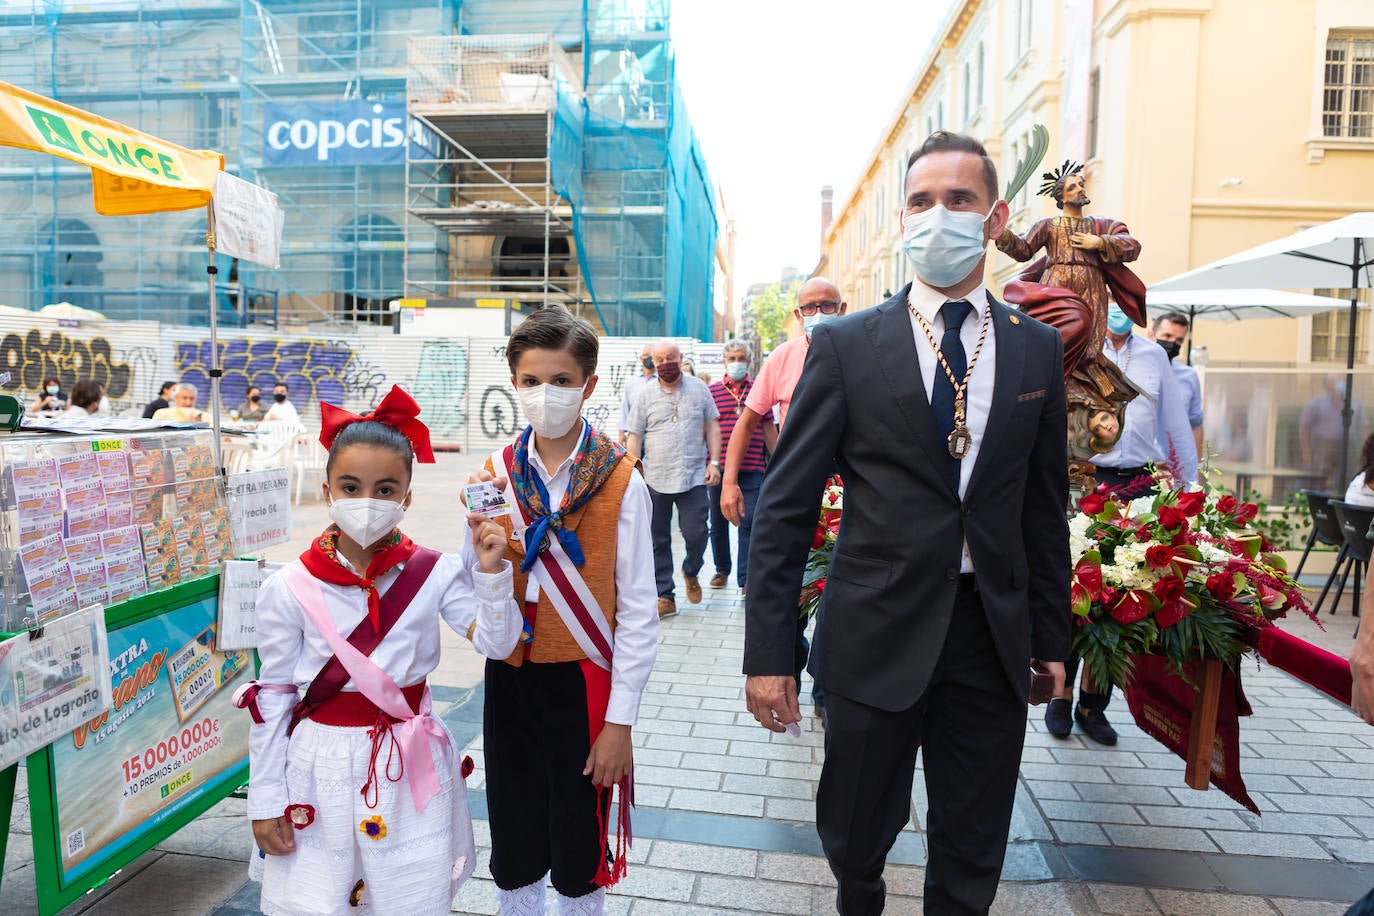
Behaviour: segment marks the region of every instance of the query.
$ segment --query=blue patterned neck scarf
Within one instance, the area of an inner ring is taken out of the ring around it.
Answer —
[[[512,487],[519,505],[531,521],[525,532],[525,555],[520,570],[527,573],[535,563],[547,537],[556,536],[576,566],[584,566],[585,557],[575,532],[564,527],[566,517],[576,512],[601,488],[626,453],[624,448],[596,430],[588,423],[584,423],[583,435],[576,450],[568,486],[557,512],[551,509],[548,492],[531,462],[530,451],[532,428],[527,426],[514,443],[512,461]]]

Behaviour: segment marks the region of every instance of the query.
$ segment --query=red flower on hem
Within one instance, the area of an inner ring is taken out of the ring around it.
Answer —
[[[475,771],[475,765],[472,756],[465,756],[461,763],[461,777],[465,780]]]
[[[309,826],[315,820],[315,809],[309,804],[299,803],[286,806],[284,815],[296,830],[301,830]]]

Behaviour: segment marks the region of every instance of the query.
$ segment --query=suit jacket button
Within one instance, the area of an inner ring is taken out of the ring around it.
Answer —
[[[963,516],[967,517],[972,515],[973,511],[971,507],[964,503],[961,507],[961,512]]]
[[[952,567],[946,569],[945,574],[947,579],[951,581],[958,579],[959,575],[959,569]]]

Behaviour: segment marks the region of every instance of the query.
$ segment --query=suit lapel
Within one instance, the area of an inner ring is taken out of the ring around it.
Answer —
[[[993,397],[978,454],[966,494],[972,494],[998,450],[1009,416],[1018,396],[1025,358],[1025,342],[1023,330],[1009,319],[1012,312],[989,294],[988,298],[993,317],[996,349]]]
[[[906,304],[909,285],[876,309],[873,319],[867,322],[867,330],[880,367],[917,442],[952,495],[957,499],[957,482],[954,478],[947,446],[938,436],[922,377],[920,364]]]

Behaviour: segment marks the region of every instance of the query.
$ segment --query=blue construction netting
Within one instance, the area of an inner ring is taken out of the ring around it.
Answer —
[[[555,190],[571,204],[577,255],[586,287],[607,334],[619,336],[674,336],[710,339],[713,333],[713,283],[717,225],[713,187],[675,76],[667,0],[575,0],[515,3],[510,0],[465,0],[459,13],[463,33],[545,31],[566,36],[574,16],[578,18],[583,87],[559,81],[550,153]]]

